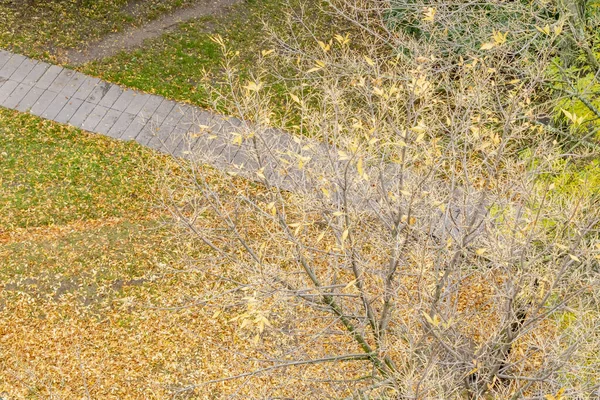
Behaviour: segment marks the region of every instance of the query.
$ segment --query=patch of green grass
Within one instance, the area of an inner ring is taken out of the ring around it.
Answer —
[[[50,58],[64,49],[79,47],[89,41],[93,41],[110,32],[121,31],[126,25],[138,25],[145,21],[153,19],[176,8],[193,2],[193,0],[144,0],[140,1],[124,0],[106,0],[100,1],[88,0],[0,0],[0,47],[9,48],[16,52],[35,57]]]
[[[186,179],[178,164],[169,157],[131,142],[119,141],[26,114],[0,108],[0,261],[0,287],[12,286],[11,292],[22,290],[33,295],[60,294],[59,286],[65,283],[67,292],[112,291],[131,286],[145,285],[147,281],[128,284],[131,280],[155,275],[160,268],[182,261],[178,251],[183,246],[189,246],[168,222],[170,214],[158,205],[165,172]],[[211,182],[221,178],[211,169],[206,168],[205,175]],[[195,256],[202,254],[194,250],[185,253]],[[116,281],[118,288],[112,288]]]
[[[111,217],[128,217],[150,212],[149,204],[154,176],[148,173],[148,168],[158,166],[161,159],[150,151],[132,142],[119,142],[97,135],[89,134],[78,129],[40,119],[30,115],[2,109],[0,113],[0,225],[4,231],[18,227],[24,228]]]
[[[236,6],[228,13],[221,16],[205,17],[183,23],[175,30],[149,42],[145,47],[130,53],[123,52],[114,57],[90,63],[82,68],[83,72],[99,76],[107,80],[179,100],[188,101],[203,106],[208,106],[210,102],[208,93],[205,88],[207,84],[214,84],[217,82],[202,82],[206,71],[218,81],[223,68],[222,63],[223,59],[220,47],[211,40],[211,35],[221,35],[226,41],[233,52],[239,51],[240,71],[241,76],[247,75],[258,55],[265,45],[264,41],[265,35],[262,21],[274,21],[280,17],[285,3],[281,0],[269,0],[267,1],[247,1]]]
[[[272,47],[265,25],[282,32],[283,37],[289,34],[285,21],[287,13],[300,7],[297,0],[248,0],[233,7],[227,14],[196,19],[180,24],[177,29],[147,43],[143,48],[129,53],[123,52],[111,58],[92,62],[81,67],[82,72],[98,76],[106,80],[181,101],[186,101],[205,107],[215,106],[206,87],[219,87],[227,92],[228,88],[222,86],[224,79],[224,58],[221,47],[210,38],[218,35],[223,38],[231,54],[236,54],[235,59],[236,77],[243,81],[256,73],[256,63],[262,51]],[[323,41],[332,37],[336,27],[331,22],[331,17],[320,11],[318,0],[302,10],[303,14],[309,13],[312,26]],[[284,115],[287,103],[287,83],[273,76],[266,76],[273,96],[272,100],[276,113]],[[289,72],[289,77],[294,78],[293,72]],[[222,112],[230,111],[223,107]],[[302,29],[299,25],[293,29]]]
[[[115,57],[92,64],[84,68],[84,72],[99,76],[104,79],[147,92],[159,94],[172,99],[185,100],[204,106],[208,106],[208,94],[202,81],[204,69],[217,69],[221,60],[221,56],[218,46],[207,37],[197,37],[197,32],[192,29],[193,24],[185,24],[181,30],[168,35],[153,43],[149,47],[129,53],[122,53]]]
[[[161,268],[178,261],[178,243],[168,226],[161,222],[167,215],[154,208],[158,171],[174,167],[171,159],[131,142],[118,141],[26,114],[0,108],[0,261],[0,287],[4,288],[0,303],[14,300],[24,295],[42,305],[64,300],[72,301],[80,307],[106,308],[114,301],[130,292],[148,286],[150,278],[161,274]]]

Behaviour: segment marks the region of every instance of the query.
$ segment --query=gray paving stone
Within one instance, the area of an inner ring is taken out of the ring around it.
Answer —
[[[149,98],[143,106],[141,110],[139,111],[139,115],[144,118],[149,119],[161,104],[164,100],[164,98],[154,95],[149,95]]]
[[[42,77],[46,71],[50,68],[50,64],[42,62],[38,62],[34,67],[23,80],[22,83],[28,84],[34,86],[38,80]]]
[[[295,142],[291,136],[292,135],[284,134],[278,129],[265,129],[262,133],[260,139],[260,144],[267,149],[267,151],[278,154],[281,154],[290,151],[296,153],[302,153],[302,144]]]
[[[68,123],[73,116],[77,111],[82,104],[83,104],[83,100],[74,98],[70,98],[69,100],[62,109],[59,113],[54,119],[56,122],[63,123]]]
[[[62,69],[56,78],[48,88],[50,90],[57,92],[61,92],[67,85],[74,76],[76,71],[66,69]]]
[[[131,114],[127,112],[123,112],[108,133],[109,136],[116,138],[120,138],[134,120],[136,116],[135,114]]]
[[[145,127],[148,120],[149,119],[145,118],[138,114],[131,123],[121,135],[120,138],[123,140],[134,140],[140,133]]]
[[[75,72],[70,80],[62,91],[61,93],[72,98],[74,95],[78,90],[81,85],[85,80],[87,78],[86,75],[82,74],[78,72]]]
[[[1,105],[7,108],[14,109],[19,103],[27,94],[32,87],[32,86],[21,83],[17,86],[6,100]]]
[[[243,126],[243,122],[239,119],[234,117],[229,117],[213,116],[212,118],[214,122],[213,123],[216,132],[223,135],[239,130],[239,128]]]
[[[37,65],[38,61],[30,59],[25,59],[19,67],[10,77],[10,79],[18,82],[22,82],[26,77],[33,69]]]
[[[111,88],[113,85],[107,82],[100,82],[99,84],[95,86],[90,94],[86,99],[86,101],[94,104],[98,104],[108,92]]]
[[[149,142],[143,145],[168,154],[172,154],[177,147],[177,146],[181,141],[183,137],[181,132],[178,136],[176,133],[172,132],[166,135],[160,133],[160,131],[153,136]]]
[[[174,128],[181,119],[182,119],[183,115],[182,108],[177,104],[174,105],[174,106],[164,119],[161,124],[161,127],[167,125],[165,126],[170,126]],[[155,115],[157,114],[156,112]]]
[[[136,142],[137,142],[145,146],[156,136],[158,128],[154,127],[148,123],[146,123],[142,130],[140,130],[138,135],[134,138]]]
[[[40,116],[46,108],[50,105],[57,95],[56,93],[48,90],[45,90],[32,107],[30,111],[32,114]]]
[[[52,120],[54,120],[63,108],[68,102],[69,98],[59,93],[52,101],[48,107],[41,113],[41,117]]]
[[[4,80],[0,87],[0,105],[4,103],[9,97],[18,85],[18,83],[13,81],[8,80]]]
[[[182,139],[177,145],[177,146],[173,152],[173,155],[178,156],[185,156],[193,153],[195,147],[201,135],[197,131],[194,126],[190,126],[188,130],[181,135]],[[178,126],[175,130],[179,129],[184,132],[185,127]]]
[[[134,97],[125,110],[127,113],[136,115],[142,110],[147,101],[153,97],[150,95],[141,93],[136,91]]]
[[[200,136],[194,145],[193,150],[203,158],[203,161],[213,164],[223,163],[223,159],[222,154],[227,149],[228,145],[222,137],[216,137],[213,135],[205,134]]]
[[[176,120],[177,125],[178,124],[182,123],[184,117],[187,117],[185,122],[187,125],[191,116],[192,106],[185,104],[176,104],[171,114],[167,118],[163,123],[174,123],[171,121]]]
[[[84,101],[82,105],[78,108],[76,114],[72,116],[72,117],[68,122],[72,125],[83,129],[83,124],[84,122],[92,112],[97,105],[86,101]]]
[[[96,106],[81,125],[82,128],[91,132],[95,132],[93,131],[103,118],[109,109],[109,108],[100,105],[96,105]]]
[[[4,50],[0,49],[0,70],[12,56],[12,53],[9,52]]]
[[[135,98],[136,92],[136,91],[129,89],[124,89],[119,97],[113,104],[111,108],[122,112],[126,110],[129,105],[133,100]]]
[[[159,150],[175,155],[181,155],[183,149],[188,149],[187,143],[189,143],[190,139],[187,135],[189,131],[189,128],[178,124],[168,136],[162,140],[162,146]]]
[[[106,113],[102,119],[94,129],[95,132],[107,135],[110,130],[119,118],[122,112],[114,109],[109,109]]]
[[[202,110],[197,107],[193,106],[185,105],[182,109],[182,117],[179,123],[189,127],[193,125],[200,125],[200,118],[202,114]]]
[[[195,118],[197,125],[207,126],[211,127],[215,133],[219,130],[218,127],[222,124],[223,118],[219,116],[218,117],[211,113],[205,111],[201,111]]]
[[[48,89],[53,82],[56,78],[64,69],[60,67],[55,65],[51,65],[46,71],[37,81],[35,84],[36,87],[44,89]]]
[[[174,129],[177,121],[182,117],[174,102],[165,99],[147,123],[147,127],[141,132],[146,134],[136,138],[137,142],[143,145],[151,147],[156,149],[160,148],[160,140],[164,140]],[[165,111],[171,109],[168,113]]]
[[[86,100],[88,97],[100,82],[100,79],[95,77],[86,77],[80,86],[78,90],[74,93],[73,97],[78,98],[76,99]]]
[[[19,111],[25,112],[31,109],[36,102],[44,92],[44,90],[36,87],[32,87],[25,97],[19,102],[15,108]]]
[[[170,147],[172,142],[176,140],[172,137],[178,122],[182,117],[181,112],[176,105],[164,120],[160,127],[154,131],[153,135],[147,143],[140,143],[156,149],[160,149],[165,146],[163,150],[172,151],[176,146]],[[180,135],[179,139],[181,139]]]
[[[110,108],[118,98],[119,98],[123,91],[123,89],[118,86],[113,84],[105,95],[99,102],[98,104],[102,106]]]
[[[160,126],[168,115],[169,115],[177,103],[163,98],[163,100],[157,109],[153,113],[149,122],[154,126]]]
[[[12,56],[5,64],[0,70],[0,78],[8,79],[19,67],[27,58],[21,55],[13,54]]]
[[[246,149],[242,148],[238,148],[228,147],[226,152],[224,154],[226,163],[239,167],[243,166],[244,168],[252,170],[256,170],[258,167],[258,163],[254,157],[254,153],[246,151]]]
[[[159,128],[155,125],[151,124],[149,120],[145,125],[139,132],[137,136],[135,137],[135,141],[143,145],[147,145],[156,135]]]

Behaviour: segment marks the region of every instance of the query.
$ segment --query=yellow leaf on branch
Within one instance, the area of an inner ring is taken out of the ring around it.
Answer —
[[[536,25],[535,28],[540,32],[546,35],[549,35],[550,33],[550,28],[548,24],[546,24],[543,28]]]
[[[507,40],[507,38],[508,32],[504,33],[500,32],[501,31],[497,31],[493,34],[492,38],[493,37],[495,44],[500,45],[504,44]]]
[[[435,19],[436,9],[432,7],[427,7],[423,9],[423,13],[424,17],[423,16],[423,21],[430,22],[434,22]]]
[[[374,61],[370,58],[368,56],[364,55],[364,58],[367,63],[372,67],[375,65]]]
[[[254,91],[257,92],[262,88],[263,84],[260,82],[249,81],[245,87],[244,85],[244,88],[250,91]]]

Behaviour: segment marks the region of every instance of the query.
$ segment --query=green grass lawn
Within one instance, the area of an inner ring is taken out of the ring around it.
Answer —
[[[133,143],[115,142],[101,136],[92,136],[76,129],[54,123],[25,114],[4,110],[0,114],[0,187],[0,225],[2,229],[23,228],[111,217],[125,217],[147,213],[151,187],[153,182],[152,175],[144,173],[145,168],[157,167],[158,158],[150,152]]]
[[[206,72],[210,73],[218,82],[223,59],[220,47],[211,40],[211,35],[220,34],[231,47],[232,52],[238,51],[242,77],[248,74],[257,56],[264,47],[265,35],[262,21],[272,22],[281,16],[283,0],[272,0],[262,1],[254,0],[238,4],[227,15],[205,17],[183,23],[175,30],[147,43],[143,48],[129,53],[123,52],[114,57],[91,63],[83,67],[83,71],[120,84],[159,94],[174,99],[191,102],[203,106],[210,106],[210,100],[206,88],[207,82],[203,81]]]
[[[119,31],[130,25],[139,25],[145,21],[153,19],[176,8],[194,2],[190,0],[144,0],[143,5],[136,7],[132,0],[105,0],[101,1],[79,0],[20,0],[16,1],[0,0],[0,47],[11,49],[16,52],[34,57],[49,58],[61,50],[78,47],[91,40],[95,40],[110,32]]]

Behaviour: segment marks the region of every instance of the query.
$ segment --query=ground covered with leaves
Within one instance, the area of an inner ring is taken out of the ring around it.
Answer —
[[[148,293],[147,283],[157,279],[157,266],[172,263],[176,246],[169,246],[158,212],[150,206],[153,169],[165,165],[165,159],[133,144],[112,141],[27,115],[4,110],[1,114],[1,213],[0,251],[4,266],[0,271],[3,290],[0,295],[2,307],[1,339],[3,343],[0,388],[16,398],[46,396],[60,392],[68,397],[84,395],[73,391],[69,381],[77,377],[71,360],[80,359],[81,377],[88,375],[92,392],[107,390],[113,394],[124,393],[115,380],[105,387],[100,376],[118,365],[126,365],[123,336],[133,338],[131,329],[141,328],[131,310],[137,298]],[[110,358],[110,362],[98,363],[97,356]],[[104,372],[91,372],[98,367]]]
[[[252,323],[244,329],[245,319],[264,315],[251,307],[247,293],[235,289],[238,306],[223,307],[223,301],[209,297],[238,278],[204,267],[214,255],[184,235],[179,236],[167,208],[157,207],[160,197],[156,194],[164,172],[184,182],[187,176],[176,161],[130,142],[119,142],[17,112],[2,110],[0,114],[1,187],[0,280],[0,391],[7,399],[26,398],[166,398],[191,385],[244,372],[243,366],[261,367],[260,354],[250,349],[259,339],[270,352],[277,351],[286,335],[277,330],[268,337]],[[235,192],[257,193],[256,185],[238,179],[232,187],[230,179],[208,168],[202,168],[203,178],[235,203]],[[182,395],[220,396],[237,388],[224,382],[183,391]],[[271,393],[285,394],[287,385],[298,388],[300,377],[281,371],[279,389],[269,389]],[[309,351],[318,354],[322,346],[344,346],[344,341],[335,334]],[[208,213],[199,226],[212,227],[214,222]],[[265,323],[270,323],[277,308],[265,312]],[[255,221],[248,217],[248,231],[253,230]],[[315,329],[300,322],[296,329]],[[359,373],[349,365],[346,373]],[[231,344],[238,350],[231,353]]]
[[[100,397],[137,398],[162,397],[165,381],[176,385],[179,366],[174,368],[183,353],[196,351],[198,338],[187,334],[194,331],[193,319],[204,325],[202,312],[171,312],[146,306],[152,298],[166,305],[194,295],[195,289],[174,288],[182,283],[163,271],[178,258],[178,247],[163,225],[161,212],[151,207],[157,168],[168,166],[169,160],[135,144],[113,141],[31,116],[4,110],[0,113],[2,161],[0,165],[1,211],[0,251],[3,267],[0,271],[2,314],[0,340],[3,344],[0,368],[0,388],[13,398],[45,398],[54,394],[64,397],[81,397],[88,392]],[[186,324],[177,323],[178,318],[186,318]]]

